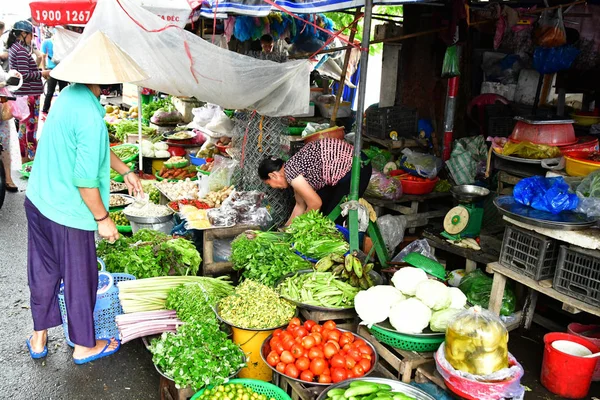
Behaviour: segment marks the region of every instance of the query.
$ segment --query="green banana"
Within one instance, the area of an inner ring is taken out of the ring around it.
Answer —
[[[345,256],[344,264],[347,272],[351,272],[353,269],[354,257],[350,254],[349,254]]]
[[[315,266],[315,269],[320,272],[325,272],[331,269],[334,264],[330,256],[326,256],[317,262]]]
[[[360,287],[360,281],[358,277],[356,275],[352,274],[350,277],[349,283],[353,286],[356,287]]]
[[[340,254],[331,254],[330,256],[332,261],[337,264],[343,264],[345,260],[344,261],[344,256]]]
[[[365,290],[370,288],[371,286],[369,283],[368,276],[364,275],[363,277],[359,279],[359,284],[361,289]]]
[[[331,272],[335,275],[340,275],[345,269],[343,264],[339,264],[334,267],[333,268]]]
[[[363,274],[367,275],[374,267],[374,264],[372,263],[367,263],[363,268]]]
[[[355,274],[358,278],[361,278],[363,275],[363,268],[362,264],[358,258],[354,258],[353,265],[353,270]]]
[[[368,283],[368,286],[369,288],[375,285],[373,280],[371,276],[367,275],[365,276]]]
[[[341,277],[344,279],[348,279],[350,278],[350,274],[345,268],[342,272]]]

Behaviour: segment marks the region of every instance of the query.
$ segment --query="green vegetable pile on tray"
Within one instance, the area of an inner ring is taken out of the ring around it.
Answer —
[[[246,231],[237,237],[232,243],[232,251],[230,259],[235,270],[243,270],[242,275],[245,279],[249,279],[257,281],[265,285],[273,287],[277,281],[287,274],[298,270],[311,268],[311,264],[303,259],[292,251],[289,244],[286,240],[287,235],[275,232]]]
[[[178,318],[182,321],[187,322],[197,318],[201,320],[212,319],[214,316],[214,311],[209,307],[205,307],[206,303],[211,304],[215,304],[221,299],[233,294],[234,290],[233,286],[202,283],[188,283],[175,288],[169,291],[165,305],[166,309],[172,310],[176,310]]]
[[[164,276],[168,275],[172,271],[177,275],[196,275],[200,266],[201,258],[193,243],[183,238],[174,238],[159,232],[147,229],[142,229],[129,238],[121,237],[112,244],[105,240],[101,241],[97,247],[97,255],[104,260],[108,271],[115,273],[126,273],[134,275],[137,279]]]
[[[116,211],[114,212],[110,212],[110,217],[117,226],[130,226],[130,223],[128,219],[127,219],[122,211]]]
[[[245,366],[245,357],[243,351],[226,336],[228,335],[219,329],[219,323],[211,307],[212,301],[210,295],[204,296],[203,292],[192,285],[178,288],[170,291],[166,301],[167,307],[174,307],[178,317],[186,322],[175,333],[169,332],[163,333],[160,338],[152,340],[150,350],[153,355],[153,362],[165,375],[173,379],[178,388],[184,388],[189,387],[198,390],[208,385],[219,385],[227,382],[229,377],[233,375],[241,368]]]
[[[227,399],[234,400],[275,400],[272,398],[268,398],[266,395],[257,393],[250,388],[240,384],[229,384],[225,385],[220,385],[210,389],[206,389],[198,398],[198,400],[206,399],[207,400],[223,400]]]
[[[122,160],[126,160],[139,154],[139,150],[137,146],[133,145],[122,145],[120,146],[116,146],[111,149],[115,155],[120,159]]]
[[[278,286],[281,296],[287,299],[304,304],[315,306],[330,308],[350,308],[354,306],[354,298],[361,289],[353,287],[349,284],[337,279],[335,275],[329,272],[311,272],[313,273],[298,274],[288,278]]]
[[[118,180],[122,182],[123,182],[123,179],[119,173],[115,170],[111,168],[110,171],[110,179],[113,180]],[[135,161],[131,161],[131,162],[125,164],[130,168],[130,170],[134,170],[135,165]]]
[[[355,287],[359,287],[364,290],[368,289],[374,285],[373,279],[369,276],[369,272],[373,269],[374,265],[373,263],[368,263],[363,266],[355,251],[351,254],[343,255],[333,253],[322,258],[314,265],[314,269],[319,272],[331,272],[339,279],[350,284]]]
[[[219,303],[218,310],[220,317],[229,323],[241,328],[254,329],[261,329],[274,328],[288,323],[290,319],[294,317],[296,310],[296,306],[285,300],[280,298],[278,293],[273,289],[262,284],[251,280],[244,280],[235,290],[233,294],[223,299]]]
[[[145,120],[150,120],[151,118],[158,109],[166,107],[172,104],[170,96],[167,98],[152,102],[142,105],[142,118],[147,119]]]
[[[345,253],[350,249],[342,234],[337,229],[335,223],[323,215],[317,210],[312,210],[295,218],[286,231],[290,236],[290,241],[296,250],[302,254],[312,258],[319,259],[331,253]]]
[[[132,134],[138,134],[138,120],[132,120],[122,119],[119,123],[115,125],[115,136],[119,141],[123,142],[127,142],[127,135]],[[142,125],[142,134],[147,136],[151,139],[158,137],[156,129],[152,128]]]
[[[350,383],[349,387],[332,389],[327,392],[328,399],[337,400],[355,399],[360,400],[374,399],[391,400],[415,400],[415,398],[400,392],[392,391],[392,387],[390,385],[367,381],[361,381],[357,380]]]

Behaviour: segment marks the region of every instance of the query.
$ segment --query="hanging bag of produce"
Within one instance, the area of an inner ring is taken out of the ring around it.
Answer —
[[[435,355],[436,367],[450,389],[462,397],[469,399],[502,399],[506,398],[523,399],[524,389],[520,384],[520,380],[524,373],[523,368],[512,355],[508,354],[508,332],[499,318],[481,307],[475,306],[458,314],[448,325],[446,332],[446,341],[440,347]]]
[[[450,78],[460,76],[460,71],[459,58],[456,44],[451,46],[447,47],[444,58],[443,62],[442,73],[441,78]]]
[[[553,10],[547,10],[543,12],[538,23],[538,26],[534,32],[533,38],[536,45],[548,48],[551,47],[557,47],[566,44],[567,40],[563,21],[562,8],[558,8],[556,12],[556,16],[553,16]]]

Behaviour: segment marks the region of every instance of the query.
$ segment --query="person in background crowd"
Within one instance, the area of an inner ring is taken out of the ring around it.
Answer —
[[[51,75],[47,81],[45,97],[44,103],[42,109],[42,121],[45,121],[47,115],[50,109],[52,100],[58,83],[59,92],[63,90],[68,84],[68,82],[56,80]],[[58,63],[58,61],[54,59],[54,43],[50,31],[47,31],[47,38],[42,42],[41,51],[44,55],[44,64],[47,70],[51,70],[55,68]]]
[[[262,50],[265,53],[272,53],[274,48],[274,41],[272,36],[268,34],[264,34],[260,39],[260,42]]]
[[[349,195],[354,146],[340,139],[326,138],[308,143],[286,162],[281,159],[269,157],[263,160],[259,166],[258,171],[259,176],[263,182],[275,189],[286,189],[291,186],[293,188],[296,204],[286,225],[290,224],[294,218],[311,210],[319,210],[325,215],[330,214],[345,196]],[[363,195],[368,185],[372,171],[372,165],[366,164],[367,158],[363,152],[362,157],[363,163],[361,167],[360,176],[359,196]]]
[[[11,171],[10,139],[10,120],[3,120],[2,114],[0,117],[0,143],[2,151],[0,153],[5,173],[5,187],[7,192],[18,192],[18,188],[12,180]],[[0,69],[0,88],[4,87],[7,79],[14,74],[5,72],[3,69]],[[17,71],[14,76],[19,76]],[[0,103],[0,111],[2,110],[2,106]]]
[[[40,70],[32,57],[32,51],[33,27],[31,23],[27,21],[20,21],[15,23],[10,33],[7,44],[9,51],[9,67],[19,72],[23,77],[23,84],[19,90],[15,91],[15,96],[27,96],[27,100],[30,112],[29,117],[19,123],[19,139],[22,162],[23,163],[34,159],[37,145],[37,141],[36,137],[38,124],[40,95],[43,91],[42,77],[47,78],[51,75],[49,70]]]
[[[0,21],[0,69],[6,72],[8,69],[9,64],[8,57],[8,52],[2,39],[2,35],[3,35],[5,30],[5,26],[4,22]]]

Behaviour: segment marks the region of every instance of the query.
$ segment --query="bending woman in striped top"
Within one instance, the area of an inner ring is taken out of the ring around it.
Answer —
[[[37,133],[40,97],[43,91],[42,77],[48,79],[50,72],[49,70],[40,70],[32,57],[32,48],[31,44],[33,36],[33,27],[31,23],[27,21],[20,21],[15,23],[9,35],[7,46],[9,50],[9,69],[18,71],[23,76],[23,83],[20,89],[14,92],[17,97],[26,96],[30,113],[29,117],[19,122],[19,140],[21,156],[23,163],[34,159],[35,153],[37,146]]]
[[[324,215],[328,215],[350,191],[351,171],[354,146],[342,140],[327,138],[308,143],[286,162],[277,158],[268,158],[262,161],[258,170],[260,178],[271,187],[277,189],[286,189],[291,186],[293,188],[296,204],[290,217],[286,224],[287,226],[297,216],[314,209],[319,209]],[[372,171],[370,163],[361,166],[359,196],[363,195],[368,185]],[[362,154],[363,161],[367,160],[366,155]]]

